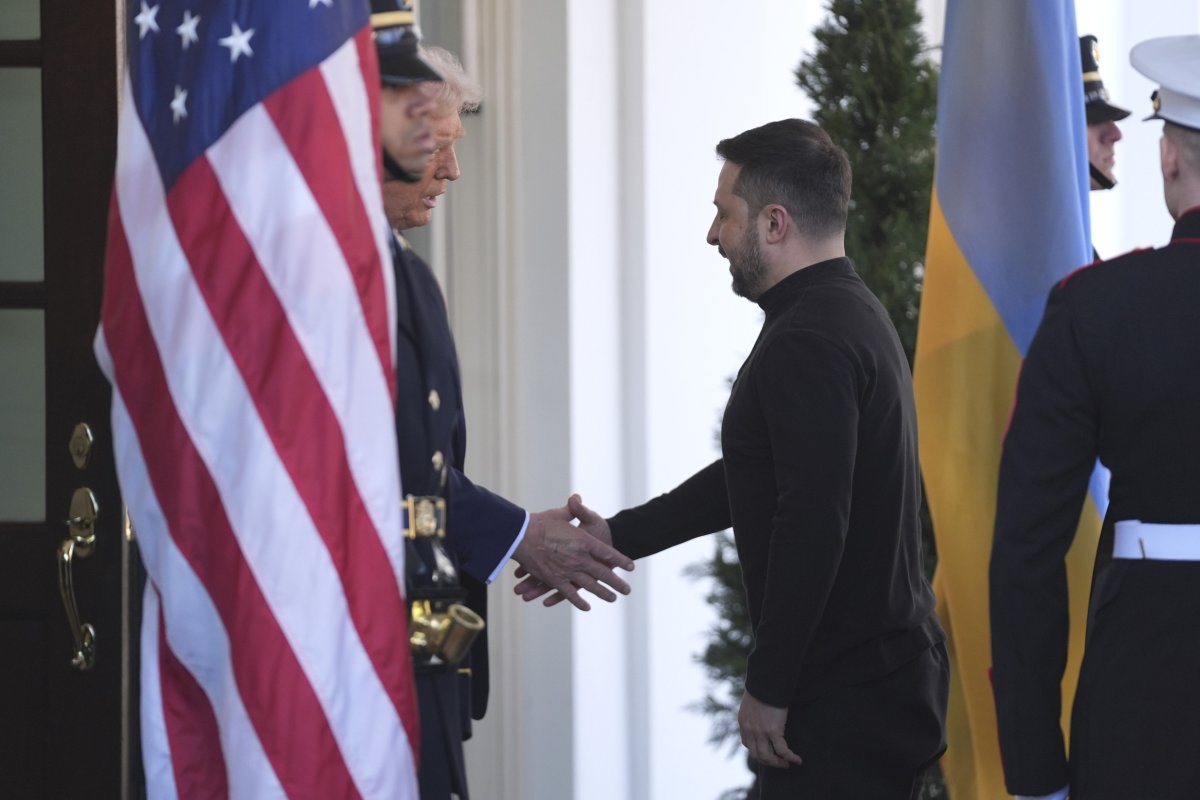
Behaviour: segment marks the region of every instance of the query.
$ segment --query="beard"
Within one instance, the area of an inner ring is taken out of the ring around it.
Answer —
[[[767,265],[763,259],[756,229],[752,228],[743,235],[743,242],[736,247],[729,250],[728,255],[732,276],[732,289],[734,293],[751,301],[756,301],[763,293],[766,279]]]

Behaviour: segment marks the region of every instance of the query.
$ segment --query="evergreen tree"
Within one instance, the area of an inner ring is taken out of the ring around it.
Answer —
[[[928,57],[915,0],[829,0],[827,20],[814,31],[816,51],[795,70],[796,81],[814,103],[813,118],[847,154],[854,173],[845,248],[865,281],[889,312],[911,364],[914,354],[933,172],[937,69]],[[710,740],[736,750],[740,743],[736,714],[744,688],[745,664],[752,642],[741,573],[730,533],[718,534],[713,558],[688,570],[692,576],[712,578],[713,586],[706,599],[717,608],[719,619],[699,660],[704,665],[711,687],[697,707],[713,718]],[[932,574],[934,552],[928,511],[922,510],[927,574]],[[924,792],[926,797],[945,796],[936,776]],[[754,789],[733,793],[729,796],[754,796]]]
[[[914,353],[935,152],[936,68],[927,57],[916,0],[830,0],[828,19],[813,33],[817,43],[814,54],[797,66],[796,81],[814,103],[814,120],[846,151],[853,171],[853,187],[845,246],[864,280],[889,311],[911,362]]]
[[[694,578],[712,578],[711,588],[704,599],[718,610],[719,619],[710,630],[710,637],[702,655],[697,658],[703,664],[710,686],[705,698],[694,707],[713,718],[710,740],[713,744],[727,744],[732,752],[736,752],[740,742],[737,714],[744,688],[746,660],[751,648],[751,630],[739,563],[732,535],[725,531],[717,534],[715,551],[711,560],[688,567],[687,574]]]

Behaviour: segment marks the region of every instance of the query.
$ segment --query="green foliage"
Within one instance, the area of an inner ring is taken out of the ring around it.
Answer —
[[[817,44],[814,54],[800,63],[795,72],[797,82],[814,103],[813,119],[847,152],[853,171],[854,182],[846,240],[847,252],[863,278],[891,315],[911,364],[915,348],[933,172],[937,69],[927,57],[916,0],[829,0],[827,20],[814,32]],[[688,575],[713,579],[706,599],[719,613],[705,650],[696,658],[704,666],[711,685],[697,708],[712,718],[711,742],[736,750],[740,746],[737,716],[752,639],[740,567],[731,533],[718,534],[712,559],[689,568]],[[931,574],[935,558],[928,512],[922,511],[927,574]],[[942,790],[940,775],[929,775],[922,797],[937,797]]]
[[[846,240],[847,252],[865,281],[889,311],[912,364],[922,281],[935,148],[936,68],[929,59],[919,26],[921,18],[915,0],[830,0],[827,20],[814,31],[816,50],[795,69],[796,81],[814,103],[813,119],[848,153],[854,180]]]
[[[702,654],[696,658],[703,666],[710,684],[704,699],[693,707],[712,717],[711,743],[715,745],[727,744],[732,754],[740,745],[737,714],[744,688],[746,661],[752,645],[751,629],[740,567],[732,535],[728,530],[716,534],[714,556],[708,561],[688,567],[687,574],[693,578],[712,578],[711,587],[704,599],[717,609],[718,621],[710,630],[709,641]]]

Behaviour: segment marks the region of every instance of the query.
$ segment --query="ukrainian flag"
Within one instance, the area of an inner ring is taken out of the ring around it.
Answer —
[[[1012,406],[1021,359],[1031,341],[1053,283],[1091,259],[1085,119],[1079,49],[1072,0],[948,0],[938,102],[937,159],[915,367],[915,380],[923,471],[937,539],[939,563],[934,583],[953,663],[949,723],[949,749],[942,763],[953,800],[1005,797],[989,671],[991,665],[987,580],[1002,439]],[[1081,654],[1091,571],[1099,528],[1098,509],[1089,501],[1068,563],[1073,626],[1063,705],[1068,716]]]

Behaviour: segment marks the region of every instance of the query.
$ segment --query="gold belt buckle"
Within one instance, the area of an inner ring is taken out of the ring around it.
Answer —
[[[445,538],[446,507],[444,498],[437,496],[424,496],[408,495],[403,502],[403,533],[406,538]]]

